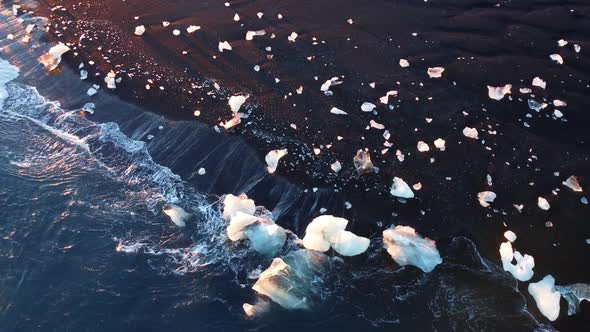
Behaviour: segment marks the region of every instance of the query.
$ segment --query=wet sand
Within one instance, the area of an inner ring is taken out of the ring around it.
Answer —
[[[263,156],[271,149],[287,147],[290,153],[281,163],[276,174],[308,188],[317,187],[332,198],[331,187],[337,188],[343,200],[329,208],[350,219],[361,234],[378,234],[383,224],[408,224],[441,243],[459,234],[474,239],[483,255],[499,262],[497,250],[506,226],[519,235],[517,247],[536,258],[535,279],[550,273],[562,284],[589,281],[590,275],[578,265],[590,255],[590,248],[584,239],[590,238],[589,207],[580,203],[581,196],[560,185],[569,175],[578,175],[586,196],[590,189],[587,100],[590,69],[585,49],[590,49],[590,7],[581,1],[564,4],[558,1],[515,1],[497,6],[492,1],[446,1],[427,2],[281,1],[236,2],[227,7],[220,3],[169,1],[164,7],[160,1],[108,1],[79,5],[75,2],[44,1],[37,11],[50,19],[49,39],[75,43],[83,33],[87,38],[63,59],[74,69],[81,62],[95,61],[89,76],[101,73],[92,81],[104,87],[103,75],[112,69],[124,80],[113,93],[157,113],[175,118],[194,119],[213,126],[232,117],[225,98],[235,93],[250,94],[251,115],[228,134],[241,136]],[[560,108],[568,122],[552,117],[553,106],[538,113],[527,108],[528,95],[517,92],[519,87],[529,87],[535,75],[547,80],[547,89],[532,88],[537,101],[567,100],[567,107]],[[411,185],[420,181],[423,186],[414,200],[401,204],[388,194],[393,175],[403,178]],[[357,176],[351,160],[360,148],[369,148],[374,164],[380,168],[379,174]],[[389,90],[398,90],[398,97],[391,97],[392,108],[378,104],[376,115],[359,111],[364,101],[376,103]],[[488,98],[486,85],[498,86],[512,83],[512,100],[495,101]],[[391,132],[393,146],[383,155],[383,130],[366,129],[371,119],[381,123]],[[477,192],[492,189],[499,197],[487,210],[477,204]],[[344,83],[333,88],[334,96],[327,96],[319,90],[325,80],[339,75]],[[460,133],[465,126],[479,128],[480,141],[469,140]],[[427,67],[444,66],[443,78],[431,80],[426,74]],[[268,34],[250,41],[243,40],[247,30],[265,29]],[[548,212],[536,207],[537,196],[547,197],[552,206]],[[432,142],[439,137],[446,139],[446,152],[436,151]],[[423,154],[415,149],[419,139],[429,143],[431,151]],[[217,42],[228,40],[234,50],[218,53]],[[561,66],[548,59],[551,53],[560,53],[566,62]],[[141,37],[133,36],[134,27],[143,23],[148,31]],[[335,175],[329,165],[339,159],[344,169]],[[189,36],[184,29],[192,23],[202,28]],[[329,113],[332,106],[347,111],[346,117]],[[292,30],[300,34],[293,44],[286,40]],[[402,163],[394,156],[397,148],[407,156]],[[400,68],[399,58],[408,59],[410,67]],[[319,206],[309,205],[310,214],[319,214]],[[564,48],[556,44],[560,38],[570,41]],[[344,200],[352,203],[352,210],[343,209]],[[181,37],[171,35],[174,28],[182,30]],[[487,173],[493,178],[493,186],[486,185]],[[512,204],[525,204],[521,214]],[[573,43],[581,45],[581,53],[574,52]],[[154,81],[150,90],[145,90],[148,78]],[[305,91],[299,96],[294,90],[303,85]],[[316,156],[311,150],[323,146],[322,152]],[[234,12],[240,13],[240,22],[233,21]],[[305,224],[292,227],[301,234]],[[202,114],[197,120],[192,113],[198,109]],[[165,20],[172,23],[165,29],[160,22]],[[257,63],[262,68],[258,73],[252,69]],[[261,20],[255,15],[258,11],[265,12]],[[66,9],[48,10],[60,4]],[[220,91],[213,86],[213,80],[221,86]],[[561,188],[556,196],[550,191]]]

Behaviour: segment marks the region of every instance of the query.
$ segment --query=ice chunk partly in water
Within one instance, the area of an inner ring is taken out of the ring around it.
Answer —
[[[393,259],[400,265],[413,265],[425,272],[431,272],[438,264],[442,263],[442,259],[436,247],[435,241],[421,236],[411,227],[406,226],[398,226],[383,231],[383,238],[384,246]]]
[[[267,164],[267,169],[269,173],[273,173],[277,170],[279,160],[283,157],[288,154],[288,150],[286,149],[276,149],[278,150],[273,150],[267,153],[266,157],[265,155],[265,160]]]
[[[555,279],[551,275],[547,275],[539,282],[529,284],[528,289],[529,292],[534,299],[540,312],[551,321],[554,321],[558,318],[560,310],[560,301],[561,295],[555,288]]]
[[[404,198],[409,199],[414,197],[414,193],[413,192],[407,183],[402,179],[398,177],[394,177],[393,182],[393,183],[390,190],[390,194],[396,197]]]
[[[51,71],[58,67],[61,60],[62,55],[71,50],[70,48],[61,42],[51,48],[48,52],[40,56],[37,60],[47,69],[45,70]]]
[[[369,239],[345,230],[348,220],[343,218],[335,217],[331,215],[324,215],[316,218],[307,226],[305,235],[302,241],[305,248],[322,252],[328,251],[331,247],[339,254],[345,256],[353,256],[358,255],[366,251],[370,243]]]
[[[242,195],[237,196],[230,194],[225,195],[223,202],[223,219],[228,220],[233,216],[240,212],[250,215],[254,215],[256,208],[254,201],[248,198],[248,196],[244,193],[240,194]]]
[[[264,255],[273,255],[281,249],[285,243],[287,238],[287,234],[285,230],[270,220],[264,219],[259,219],[257,222],[247,227],[243,234],[248,238],[252,247],[258,252]]]
[[[329,259],[326,255],[316,251],[301,249],[290,253],[283,258],[275,258],[267,269],[261,273],[259,278],[252,288],[259,294],[267,297],[284,308],[289,310],[298,309],[311,309],[316,301],[320,299],[323,276],[327,271],[329,267]]]
[[[231,219],[226,231],[229,239],[232,241],[237,241],[241,240],[246,239],[244,232],[245,228],[253,224],[259,220],[259,218],[250,214],[245,213],[241,211],[237,211],[234,215],[231,216]]]
[[[186,225],[186,220],[188,220],[189,219],[191,215],[184,210],[184,209],[179,206],[172,204],[168,204],[163,207],[163,211],[171,220],[176,226],[181,227],[185,227]]]
[[[527,281],[531,279],[534,274],[533,269],[535,265],[534,258],[531,256],[526,254],[523,256],[518,251],[514,251],[510,242],[503,242],[500,247],[499,252],[500,252],[503,269],[513,275],[517,279],[521,281]],[[512,264],[513,260],[515,260],[517,264]]]
[[[568,315],[573,315],[580,311],[579,305],[582,300],[590,301],[590,284],[577,283],[577,284],[558,286],[555,287],[561,294],[568,304]]]

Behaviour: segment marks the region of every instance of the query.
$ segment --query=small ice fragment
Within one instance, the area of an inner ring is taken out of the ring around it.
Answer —
[[[361,175],[371,173],[374,171],[374,166],[371,160],[371,158],[369,152],[362,149],[358,149],[357,153],[353,159],[353,163],[358,174]]]
[[[235,13],[234,17],[233,18],[234,21],[238,22],[240,19],[240,17],[238,13]]]
[[[181,227],[185,227],[186,225],[186,220],[190,218],[190,214],[188,213],[182,208],[176,205],[172,204],[168,204],[163,207],[163,211],[171,220],[176,226]]]
[[[383,238],[384,246],[392,258],[401,266],[411,265],[415,266],[428,273],[432,271],[438,264],[442,263],[442,259],[436,247],[435,241],[423,237],[416,232],[414,228],[407,226],[398,226],[383,231]]]
[[[407,183],[402,179],[398,177],[394,177],[392,185],[390,190],[390,194],[393,196],[407,199],[414,198],[414,194],[413,192]]]
[[[187,33],[191,34],[198,30],[200,30],[201,27],[199,26],[191,25],[186,29]]]
[[[517,235],[513,232],[510,230],[509,230],[504,233],[504,236],[508,241],[513,242],[517,239]]]
[[[375,104],[368,102],[363,102],[363,104],[361,106],[361,110],[364,112],[372,112],[376,106]]]
[[[478,133],[477,129],[468,127],[465,127],[462,132],[464,136],[470,138],[474,139],[478,139]]]
[[[386,129],[384,125],[377,122],[373,120],[370,120],[370,127],[380,130]]]
[[[478,198],[479,202],[482,207],[487,207],[496,199],[496,195],[494,192],[490,191],[484,191],[478,193]]]
[[[330,111],[330,113],[340,115],[347,115],[347,113],[340,109],[335,107],[333,107]]]
[[[286,149],[276,149],[278,150],[273,150],[268,153],[265,157],[265,161],[266,161],[268,167],[267,168],[268,172],[272,174],[273,173],[275,172],[278,166],[278,163],[281,158],[288,154],[288,150]]]
[[[248,41],[255,39],[253,38],[257,36],[262,36],[266,35],[266,31],[264,30],[258,30],[256,31],[247,31],[246,34],[245,40],[249,40]]]
[[[390,90],[392,91],[388,91],[385,96],[380,97],[380,102],[383,104],[388,104],[389,98],[389,96],[397,96],[397,91],[395,90]]]
[[[555,279],[550,275],[546,275],[541,281],[534,283],[530,283],[528,287],[528,291],[534,299],[540,312],[551,321],[554,321],[558,318],[560,310],[560,301],[561,295],[555,288]]]
[[[429,67],[427,71],[428,76],[431,78],[440,78],[445,70],[445,68],[441,67]]]
[[[399,65],[403,68],[409,67],[410,65],[410,63],[405,59],[400,59],[399,61]]]
[[[162,26],[164,27],[168,27],[170,24],[170,22],[168,21],[162,21]]]
[[[206,169],[201,167],[201,169],[200,167],[197,173],[198,175],[202,176],[206,174]]]
[[[556,100],[553,100],[553,105],[557,107],[563,107],[567,106],[567,103],[564,101],[558,99],[554,99]]]
[[[97,93],[97,89],[93,88],[95,87],[90,87],[87,91],[87,95],[90,96],[92,96],[96,94]]]
[[[88,71],[84,70],[80,70],[80,79],[83,80],[87,79],[88,75]]]
[[[446,141],[444,139],[440,138],[439,138],[434,141],[434,143],[435,147],[439,149],[441,151],[445,151],[446,147]]]
[[[418,141],[417,146],[418,151],[421,152],[426,152],[430,150],[428,144],[422,141]]]
[[[560,118],[564,115],[563,114],[560,110],[556,109],[555,109],[553,113],[553,114],[556,118]]]
[[[62,55],[71,50],[69,49],[71,48],[60,42],[58,44],[50,48],[48,52],[40,56],[37,60],[42,64],[43,64],[47,71],[51,71],[58,67],[61,60]]]
[[[260,70],[260,66],[258,65],[256,65],[253,67],[254,71],[259,72]]]
[[[546,82],[540,78],[539,77],[535,77],[532,82],[532,85],[535,86],[539,87],[543,89],[546,89]]]
[[[545,210],[545,211],[550,209],[550,205],[548,201],[543,197],[538,197],[538,199],[537,204],[540,209]]]
[[[264,14],[262,12],[258,12],[257,15],[260,20],[262,18]]]
[[[141,26],[136,26],[134,32],[135,35],[140,36],[144,34],[146,30],[144,25],[139,25]]]
[[[558,41],[558,46],[561,47],[562,47],[568,44],[568,41],[564,40],[565,39],[561,39],[559,40]]]
[[[172,33],[173,33],[174,36],[179,36],[181,34],[180,30],[176,29],[174,29]]]
[[[551,54],[550,57],[550,59],[560,64],[563,64],[564,62],[562,57],[560,56],[562,55],[556,54]]]
[[[573,175],[566,179],[566,181],[562,182],[563,185],[569,188],[575,192],[581,192],[583,191],[582,188],[579,183],[576,176]]]
[[[489,98],[493,99],[498,101],[503,99],[504,98],[506,94],[511,94],[511,90],[512,86],[511,84],[506,84],[505,86],[499,87],[487,86],[488,90],[488,94]]]
[[[220,123],[220,124],[223,128],[227,130],[232,128],[236,126],[241,123],[241,119],[239,113],[233,113],[232,118],[229,120],[225,122]]]
[[[336,161],[335,162],[331,164],[331,169],[336,173],[338,173],[342,168],[341,164],[338,160]]]
[[[296,38],[297,40],[298,34],[295,32],[291,32],[291,33],[288,37],[288,41],[291,42],[295,42]]]
[[[90,114],[94,114],[95,112],[96,107],[94,103],[87,103],[83,106],[82,110]]]
[[[579,53],[581,50],[581,46],[577,44],[574,44],[574,49],[576,53]]]
[[[112,89],[116,89],[115,79],[116,75],[112,70],[105,76],[104,80],[107,85],[107,88]]]
[[[224,42],[219,42],[218,47],[219,52],[223,52],[225,50],[231,51],[232,49],[231,45],[226,41],[222,41]]]

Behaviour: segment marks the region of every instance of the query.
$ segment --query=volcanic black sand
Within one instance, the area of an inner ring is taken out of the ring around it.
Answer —
[[[277,174],[309,189],[337,190],[343,201],[336,203],[361,235],[379,234],[384,224],[406,224],[442,244],[456,234],[473,239],[484,256],[499,263],[498,247],[507,228],[518,234],[517,249],[535,257],[535,281],[551,273],[560,285],[590,281],[590,272],[586,267],[590,254],[590,207],[582,202],[590,190],[590,140],[589,123],[590,61],[590,4],[586,1],[495,1],[459,0],[417,1],[331,1],[236,1],[227,6],[221,1],[108,0],[104,1],[41,1],[35,12],[49,18],[47,38],[67,44],[73,49],[64,55],[65,64],[76,70],[81,62],[89,73],[88,81],[102,86],[99,93],[107,93],[104,77],[111,69],[121,81],[111,93],[171,118],[188,119],[216,126],[232,117],[227,101],[230,95],[249,95],[241,123],[226,133],[242,137],[259,152],[261,160],[269,150],[287,148],[290,153],[279,162]],[[404,179],[411,186],[419,182],[422,186],[415,198],[402,203],[388,193],[394,176]],[[352,162],[358,149],[367,149],[379,173],[359,175]],[[511,94],[498,101],[488,97],[487,85],[497,87],[512,84]],[[486,209],[479,204],[477,194],[485,190],[497,193],[497,199]],[[576,175],[584,191],[576,194],[561,184],[571,175]],[[556,325],[566,328],[575,320],[588,320],[587,316],[567,318],[563,311]],[[343,83],[330,88],[331,94],[320,91],[321,84],[335,76]],[[479,139],[466,138],[461,132],[466,126],[478,129]],[[428,78],[428,67],[445,67],[441,78]],[[266,35],[246,41],[245,32],[265,29]],[[529,108],[528,99],[549,105],[538,112]],[[546,212],[536,205],[542,195],[552,207]],[[446,151],[439,151],[433,143],[438,137],[446,140]],[[393,89],[398,92],[384,105],[378,99]],[[383,125],[391,137],[384,139],[384,130],[369,127],[371,120]],[[229,41],[233,50],[218,52],[218,42]],[[360,111],[364,101],[378,105],[373,112]],[[535,76],[547,81],[545,89],[531,85]],[[418,152],[417,141],[423,141],[431,147],[429,152]],[[343,169],[336,174],[329,166],[338,159]],[[139,37],[133,33],[138,25],[145,25],[146,32]],[[329,113],[334,106],[347,112],[346,116]],[[563,65],[550,59],[550,54],[561,54]],[[192,24],[201,28],[190,34],[185,29]],[[302,234],[305,224],[289,227]],[[566,101],[567,106],[554,106],[554,100]],[[400,66],[399,59],[407,59],[409,67]],[[293,31],[298,35],[294,41],[287,40]],[[398,149],[405,157],[402,162],[395,153]],[[351,202],[352,209],[343,209],[344,202]],[[308,207],[319,215],[319,205]],[[228,164],[246,162],[242,160],[227,160]],[[512,205],[525,205],[520,211]],[[569,42],[560,47],[559,39]]]

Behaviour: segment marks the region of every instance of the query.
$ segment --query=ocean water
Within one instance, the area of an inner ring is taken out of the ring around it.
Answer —
[[[340,259],[330,254],[330,268],[321,281],[322,286],[311,310],[287,311],[273,304],[269,314],[250,319],[242,312],[242,304],[256,301],[256,294],[250,289],[259,273],[270,264],[270,258],[257,255],[245,244],[230,244],[225,235],[225,223],[220,216],[217,196],[188,182],[170,168],[155,162],[152,157],[170,149],[168,145],[150,144],[126,136],[115,122],[97,122],[79,110],[67,110],[41,96],[35,88],[13,80],[18,74],[16,68],[3,59],[0,63],[2,105],[0,115],[0,314],[1,331],[160,331],[166,329],[182,329],[200,331],[353,330],[474,330],[497,329],[526,330],[546,328],[528,313],[523,295],[519,293],[516,281],[492,263],[482,258],[470,240],[459,237],[439,246],[444,262],[433,273],[425,274],[416,269],[396,266],[381,252],[380,239],[375,238],[365,259]],[[192,214],[185,229],[177,229],[160,211],[167,202],[177,204]],[[149,116],[131,121],[140,132],[155,123]],[[264,168],[260,165],[233,176],[251,179]],[[182,171],[182,148],[168,163]],[[234,181],[240,185],[236,192],[249,190],[252,181]],[[182,133],[182,122],[178,122],[175,130],[169,129],[167,136]],[[194,142],[202,151],[211,153],[211,146]],[[213,173],[207,177],[225,176]]]

